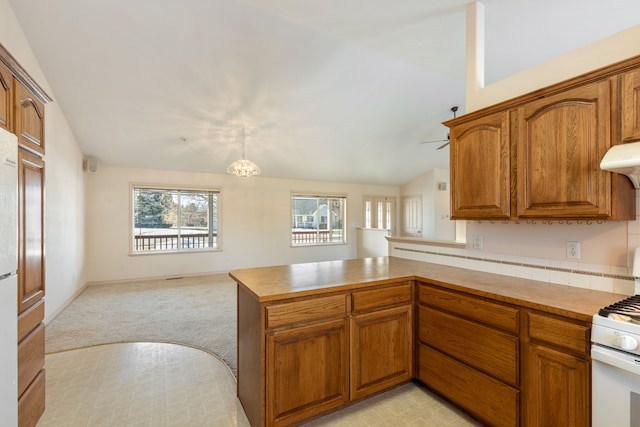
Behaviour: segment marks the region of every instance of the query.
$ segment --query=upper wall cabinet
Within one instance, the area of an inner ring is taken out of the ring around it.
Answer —
[[[12,131],[12,105],[13,107],[12,98],[12,74],[8,67],[7,67],[0,61],[0,128],[10,131]]]
[[[494,114],[471,121],[451,129],[451,152],[450,156],[451,166],[451,185],[452,219],[472,217],[479,218],[498,218],[509,219],[511,214],[510,207],[510,145],[508,112],[499,112]]]
[[[623,142],[629,142],[640,141],[640,70],[635,70],[626,73],[621,76],[621,136]]]
[[[611,82],[607,79],[535,101],[529,102],[516,109],[518,127],[517,138],[517,213],[518,217],[579,217],[583,216],[607,218],[611,216],[610,191],[610,174],[599,169],[600,161],[610,147],[611,99]]]
[[[14,78],[14,104],[15,132],[18,137],[19,145],[33,152],[40,154],[44,154],[44,104],[38,99],[20,82]]]
[[[640,140],[640,56],[457,118],[444,123],[451,128],[451,187],[452,219],[570,219],[635,220],[635,191],[629,180],[624,176],[600,170],[600,161],[612,145]]]

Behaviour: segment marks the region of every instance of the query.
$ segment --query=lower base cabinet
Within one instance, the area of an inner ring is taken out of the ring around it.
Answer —
[[[296,424],[416,378],[430,389],[466,411],[486,425],[502,427],[525,426],[590,426],[590,322],[541,311],[425,282],[403,282],[366,287],[355,290],[265,302],[261,302],[242,286],[238,286],[238,396],[253,427],[282,426]]]
[[[314,415],[346,404],[349,400],[348,387],[348,322],[345,318],[332,321],[274,332],[267,336],[267,352],[266,359],[267,411],[268,425],[278,426],[285,425],[300,421]]]
[[[45,370],[41,369],[38,373],[33,381],[26,390],[19,398],[18,403],[19,427],[35,426],[44,412],[45,408]]]
[[[528,379],[526,392],[527,400],[526,405],[527,409],[526,426],[590,426],[589,362],[556,350],[534,344],[529,347],[528,360]]]
[[[367,287],[357,291],[261,303],[242,287],[238,285],[238,395],[252,426],[282,426],[296,424],[370,395],[409,381],[414,375],[413,281]]]
[[[526,333],[529,340],[524,360],[525,374],[524,392],[525,399],[523,406],[525,426],[591,426],[591,366],[589,357],[590,347],[590,324],[535,312],[526,312]]]
[[[44,299],[39,301],[18,315],[18,427],[34,427],[45,410],[45,372],[44,368],[45,354],[45,326],[42,322],[44,317]]]
[[[487,425],[496,426],[564,426],[587,427],[591,425],[590,384],[590,322],[532,310],[512,304],[503,303],[426,283],[418,284],[419,318],[417,323],[419,340],[418,363],[418,379],[430,388],[461,407]]]
[[[358,399],[408,381],[413,377],[413,309],[412,305],[408,305],[355,316],[351,319],[351,385],[350,392],[351,400]]]

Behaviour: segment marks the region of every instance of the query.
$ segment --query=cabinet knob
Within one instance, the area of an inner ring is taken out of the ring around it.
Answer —
[[[637,339],[631,336],[627,335],[622,335],[620,338],[620,345],[621,349],[629,351],[634,350],[638,347],[638,343]]]

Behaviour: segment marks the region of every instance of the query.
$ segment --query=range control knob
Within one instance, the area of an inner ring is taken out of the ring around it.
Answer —
[[[635,338],[631,336],[627,335],[623,335],[619,337],[620,342],[620,346],[622,350],[630,351],[634,350],[638,348],[638,340]]]

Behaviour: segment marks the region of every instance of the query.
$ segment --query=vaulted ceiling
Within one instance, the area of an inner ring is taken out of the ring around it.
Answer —
[[[12,6],[52,88],[54,101],[59,103],[85,155],[98,158],[98,163],[134,167],[225,173],[226,167],[241,156],[242,129],[244,125],[247,157],[260,165],[264,176],[355,183],[401,185],[433,168],[448,168],[448,149],[436,150],[440,144],[419,144],[423,141],[446,138],[447,130],[441,123],[451,117],[450,107],[460,105],[460,114],[465,112],[465,0],[116,0],[102,1],[70,0],[11,0]],[[487,85],[639,23],[640,4],[637,0],[486,0],[486,77]]]

